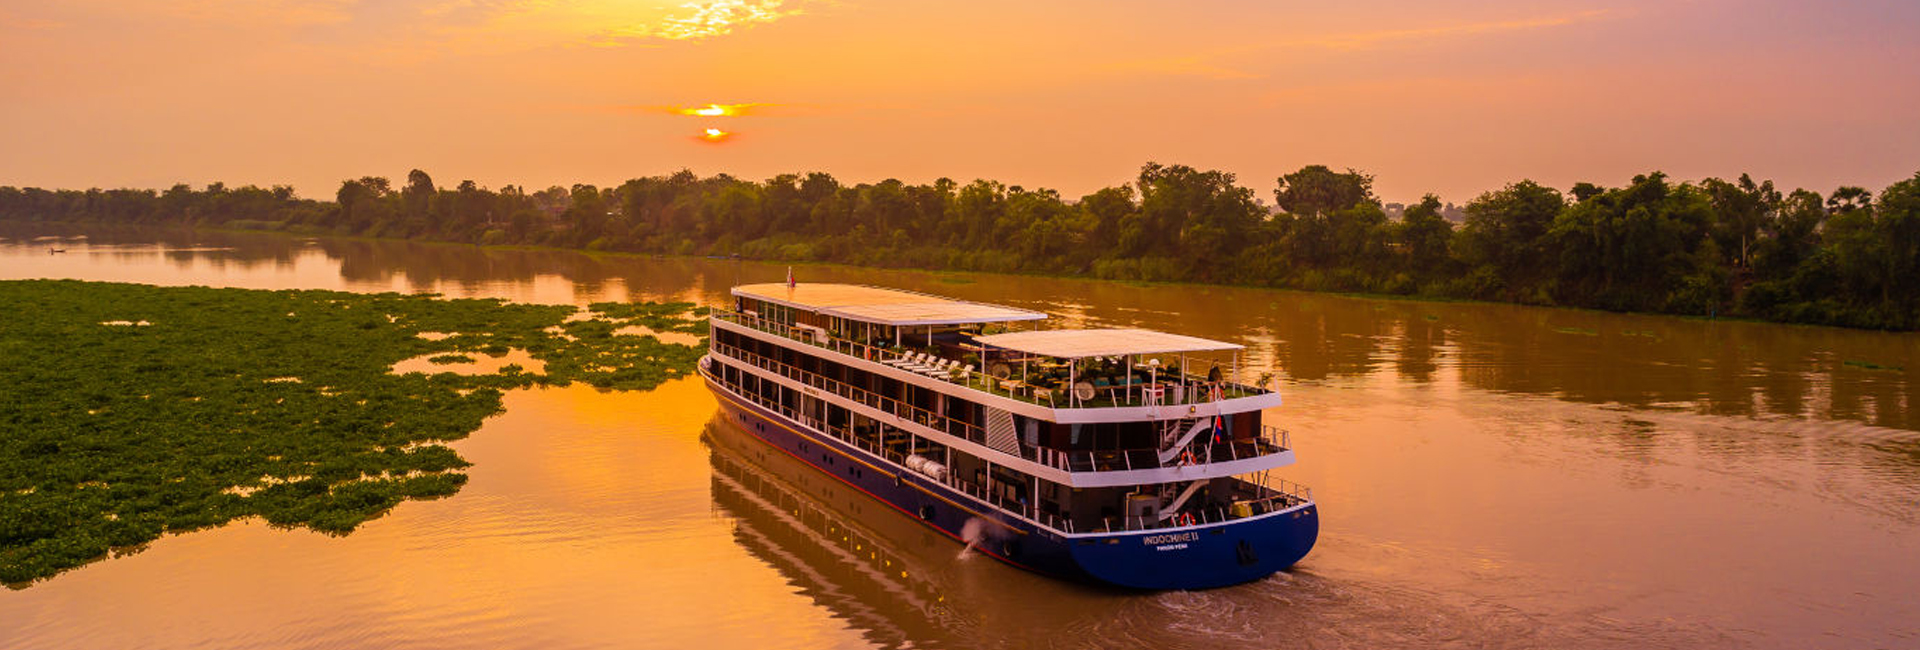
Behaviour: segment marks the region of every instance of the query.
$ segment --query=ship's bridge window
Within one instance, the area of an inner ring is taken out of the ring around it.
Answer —
[[[1057,424],[1051,425],[1046,431],[1048,438],[1043,442],[1051,448],[1067,450],[1094,450],[1143,449],[1158,446],[1158,433],[1154,422],[1136,422],[1113,423]]]

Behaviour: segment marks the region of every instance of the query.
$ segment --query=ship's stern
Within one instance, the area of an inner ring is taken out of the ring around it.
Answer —
[[[1152,590],[1217,588],[1262,579],[1301,561],[1316,543],[1319,527],[1316,504],[1310,503],[1256,518],[1217,524],[1078,537],[1068,541],[1074,561],[1087,576],[1099,582],[1127,588]]]

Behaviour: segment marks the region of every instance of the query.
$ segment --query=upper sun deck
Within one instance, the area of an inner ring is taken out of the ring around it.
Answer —
[[[957,386],[1017,402],[999,407],[1055,422],[1102,422],[1165,417],[1162,407],[1179,406],[1190,415],[1236,412],[1278,406],[1278,393],[1236,381],[1242,345],[1143,329],[1083,329],[1006,331],[1010,321],[1033,321],[1048,317],[1045,313],[897,290],[857,285],[813,283],[762,283],[734,287],[736,311],[714,310],[713,320],[820,347],[882,367],[910,383]],[[1230,353],[1233,362],[1225,368],[1208,353]]]
[[[758,301],[782,307],[856,322],[895,327],[910,327],[994,323],[1047,319],[1044,313],[982,303],[963,301],[906,291],[858,285],[822,283],[763,283],[734,287],[732,292],[736,297]]]
[[[1011,332],[976,337],[975,341],[982,345],[1035,355],[1066,360],[1077,360],[1093,358],[1153,355],[1242,350],[1242,345],[1145,329],[1064,329]]]

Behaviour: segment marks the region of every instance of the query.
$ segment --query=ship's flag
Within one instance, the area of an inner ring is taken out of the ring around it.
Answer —
[[[1213,442],[1217,444],[1222,441],[1226,433],[1226,427],[1222,416],[1218,415],[1214,416],[1213,431]]]

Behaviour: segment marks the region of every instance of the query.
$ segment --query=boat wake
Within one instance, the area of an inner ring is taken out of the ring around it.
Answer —
[[[965,543],[957,558],[965,561],[974,556],[973,549],[987,538],[985,523],[977,517],[973,517],[963,523],[961,530],[961,536]]]

